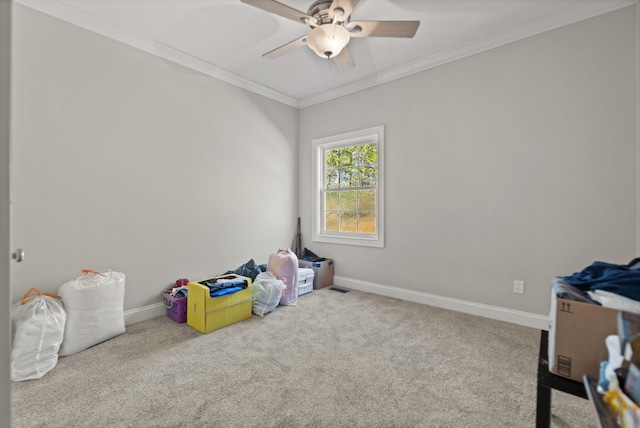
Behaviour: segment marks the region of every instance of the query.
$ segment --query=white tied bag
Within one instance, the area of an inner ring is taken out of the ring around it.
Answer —
[[[24,296],[20,305],[14,306],[11,311],[12,339],[11,366],[11,380],[15,382],[33,379],[38,379],[54,368],[58,360],[58,352],[63,339],[66,317],[65,311],[57,296],[48,293],[42,294],[36,288],[31,288]],[[35,296],[30,295],[35,292]]]
[[[274,273],[269,271],[258,274],[252,284],[252,309],[253,313],[261,317],[268,313],[272,312],[279,304],[282,296],[282,293],[286,286],[281,280],[277,279]]]
[[[84,275],[76,279],[63,284],[59,289],[59,294],[67,314],[67,320],[64,337],[59,354],[65,356],[74,354],[125,332],[124,309],[125,277],[124,273],[109,270],[98,272],[91,270],[83,270]]]

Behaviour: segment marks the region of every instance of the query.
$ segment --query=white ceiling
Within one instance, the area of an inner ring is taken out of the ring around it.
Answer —
[[[353,20],[419,20],[421,24],[414,38],[352,38],[348,47],[357,66],[342,72],[304,46],[275,60],[261,57],[265,53],[309,32],[309,27],[243,3],[239,0],[13,0],[19,3],[258,93],[295,107],[304,107],[420,71],[491,48],[630,5],[638,0],[361,0],[351,15]],[[280,2],[306,13],[313,0],[280,0]]]

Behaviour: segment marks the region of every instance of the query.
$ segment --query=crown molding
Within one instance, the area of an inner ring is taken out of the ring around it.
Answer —
[[[405,65],[380,72],[359,81],[317,94],[298,99],[241,77],[228,71],[194,57],[184,52],[123,29],[94,16],[78,10],[55,0],[13,0],[17,3],[110,38],[239,87],[295,108],[304,108],[401,78],[491,49],[535,35],[635,4],[639,0],[616,0],[605,2],[598,0],[588,0],[579,9],[568,8],[558,13],[549,14],[512,27],[506,30],[499,31],[445,51],[425,57]]]
[[[580,10],[566,9],[560,13],[550,14],[474,40],[470,42],[436,54],[428,56],[404,65],[384,71],[353,83],[342,86],[329,91],[303,98],[299,100],[299,108],[304,108],[401,78],[460,59],[539,34],[635,4],[638,0],[618,0],[606,3],[595,0],[591,1],[580,8]]]
[[[160,43],[126,30],[92,15],[76,9],[56,0],[14,0],[14,2],[41,12],[117,41],[178,64],[197,71],[249,91],[266,97],[295,108],[299,107],[297,99],[239,76],[221,68],[201,60],[175,48]]]

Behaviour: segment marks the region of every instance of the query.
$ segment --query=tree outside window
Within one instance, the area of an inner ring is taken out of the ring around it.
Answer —
[[[324,151],[325,178],[324,189],[324,231],[367,234],[375,234],[377,230],[376,225],[376,196],[378,151],[377,144],[368,143],[357,145],[337,148]]]

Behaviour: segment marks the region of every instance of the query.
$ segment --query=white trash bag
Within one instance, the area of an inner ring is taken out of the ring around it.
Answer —
[[[58,297],[48,293],[41,294],[37,288],[31,288],[24,296],[20,304],[13,307],[11,313],[12,337],[11,368],[11,380],[15,382],[33,379],[38,379],[54,368],[58,361],[59,349],[63,340],[66,318],[66,313]]]
[[[252,285],[252,310],[254,314],[262,317],[266,314],[273,311],[278,305],[281,299],[283,290],[286,288],[284,282],[276,278],[275,274],[271,272],[265,272],[257,275]]]
[[[109,270],[98,272],[91,270],[83,270],[84,275],[59,287],[59,295],[67,314],[67,321],[65,329],[64,339],[59,352],[59,356],[68,356],[84,350],[92,346],[112,338],[125,332],[124,313],[125,273]]]

